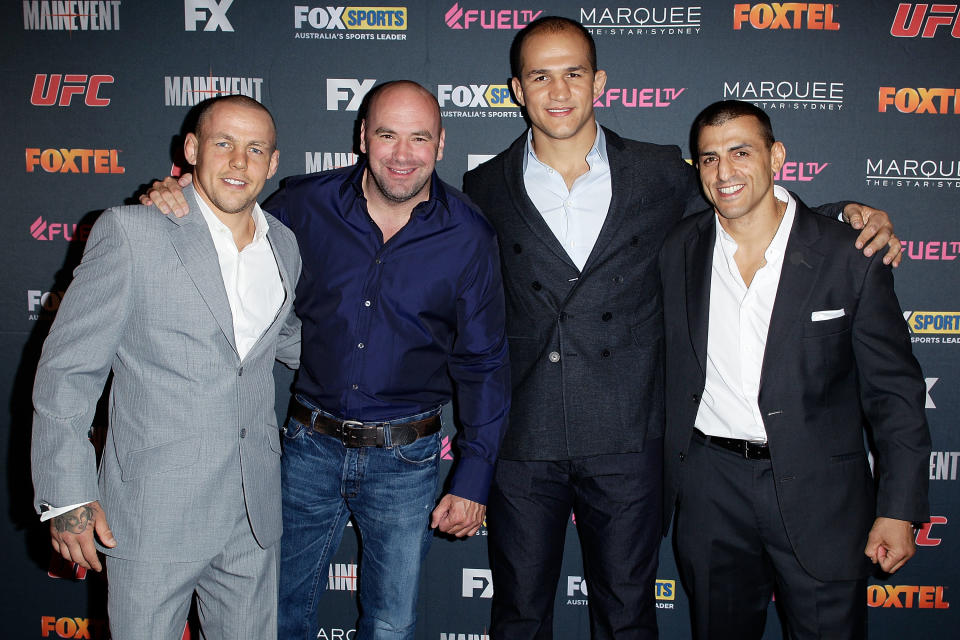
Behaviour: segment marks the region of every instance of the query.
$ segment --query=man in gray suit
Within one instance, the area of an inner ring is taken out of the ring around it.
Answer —
[[[44,346],[35,382],[32,463],[36,508],[49,523],[53,547],[67,560],[100,571],[97,549],[105,553],[109,584],[108,610],[113,638],[180,638],[194,592],[206,637],[276,638],[277,561],[281,524],[279,433],[274,412],[273,359],[296,367],[299,357],[299,324],[291,308],[301,263],[293,233],[258,207],[256,198],[277,167],[276,133],[271,114],[256,101],[238,95],[211,100],[199,113],[196,131],[185,136],[184,155],[195,168],[195,186],[185,191],[191,212],[183,218],[165,216],[153,207],[122,207],[106,210],[93,227],[83,257]],[[95,451],[87,436],[104,381],[113,369],[108,436],[98,472]]]

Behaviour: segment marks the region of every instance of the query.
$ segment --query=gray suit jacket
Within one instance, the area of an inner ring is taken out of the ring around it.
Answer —
[[[184,191],[192,211],[185,217],[164,216],[154,207],[122,207],[106,210],[93,227],[82,258],[44,345],[35,383],[32,462],[36,509],[43,503],[59,507],[98,499],[119,545],[103,552],[116,557],[146,561],[199,560],[212,556],[222,544],[222,533],[234,525],[245,510],[258,543],[265,548],[278,540],[281,532],[280,441],[274,410],[273,364],[275,357],[294,367],[299,363],[299,323],[291,307],[301,262],[293,233],[270,215],[268,237],[276,257],[286,295],[277,317],[242,361],[236,350],[231,314],[212,238],[190,187]],[[112,368],[114,376],[110,396],[109,429],[98,471],[88,433],[105,380]]]

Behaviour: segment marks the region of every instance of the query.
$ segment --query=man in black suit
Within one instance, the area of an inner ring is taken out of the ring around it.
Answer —
[[[666,233],[682,216],[705,208],[693,169],[683,161],[679,148],[630,141],[596,125],[592,103],[602,92],[607,75],[597,68],[594,40],[580,24],[566,18],[548,17],[533,22],[516,35],[511,51],[512,88],[532,127],[504,152],[464,176],[464,189],[498,230],[505,287],[513,389],[510,423],[500,452],[488,506],[489,548],[494,587],[491,637],[508,639],[551,638],[555,588],[560,574],[567,521],[574,510],[590,595],[589,602],[592,638],[656,638],[655,587],[661,513],[662,435],[663,431],[662,316],[656,257]],[[885,214],[851,203],[844,213],[869,222],[862,239],[876,237],[865,251],[872,253],[886,245],[892,234]],[[896,258],[900,243],[895,241],[887,260]]]
[[[925,387],[894,290],[891,269],[875,257],[864,257],[851,246],[855,233],[844,225],[813,213],[772,181],[786,157],[783,143],[775,142],[768,116],[750,103],[724,101],[707,107],[694,122],[692,138],[702,189],[714,207],[684,220],[669,234],[661,253],[666,344],[665,533],[676,501],[675,541],[681,578],[690,595],[696,638],[760,639],[771,594],[775,591],[791,638],[865,638],[866,629],[866,581],[871,561],[892,574],[914,554],[914,523],[928,519],[927,480],[930,440],[924,413]],[[877,455],[872,476],[864,444],[864,429],[868,427]]]

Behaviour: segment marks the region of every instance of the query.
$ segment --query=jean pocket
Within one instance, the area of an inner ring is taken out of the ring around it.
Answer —
[[[306,431],[307,427],[294,419],[291,416],[281,431],[285,440],[293,440],[298,438]]]
[[[440,432],[429,436],[423,437],[408,445],[396,446],[392,448],[395,457],[399,460],[406,463],[414,465],[427,465],[438,461],[440,452]]]

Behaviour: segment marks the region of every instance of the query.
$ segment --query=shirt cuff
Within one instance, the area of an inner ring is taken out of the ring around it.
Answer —
[[[450,486],[449,493],[486,506],[494,469],[492,465],[479,458],[467,457],[462,457],[453,472]]]
[[[89,501],[87,502],[79,503],[63,507],[53,507],[46,504],[42,504],[41,507],[40,521],[45,522],[53,518],[66,513],[86,504],[89,504],[95,501]]]

